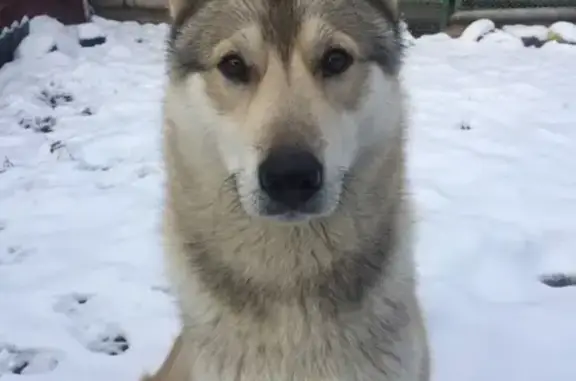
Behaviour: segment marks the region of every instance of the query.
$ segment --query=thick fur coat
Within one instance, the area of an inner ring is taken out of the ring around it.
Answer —
[[[406,111],[400,75],[402,50],[395,3],[390,0],[175,0],[170,4],[174,20],[169,45],[169,79],[164,106],[164,154],[167,178],[164,223],[165,255],[168,276],[176,293],[184,327],[158,373],[143,380],[155,381],[428,381],[430,377],[428,340],[417,296],[412,247],[412,214],[405,173]],[[279,147],[299,147],[317,157],[323,168],[322,184],[315,196],[300,209],[283,212],[257,180],[262,161]],[[221,64],[232,51],[236,54],[233,66]],[[335,67],[341,69],[337,76],[324,74]],[[229,80],[231,72],[244,82]]]

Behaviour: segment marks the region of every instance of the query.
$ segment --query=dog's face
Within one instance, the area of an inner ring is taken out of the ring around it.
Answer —
[[[233,177],[241,204],[248,214],[288,221],[299,221],[332,213],[339,203],[345,176],[363,150],[397,132],[401,110],[398,76],[401,50],[394,0],[172,0],[170,9],[174,18],[169,49],[171,85],[180,89],[182,107],[177,116],[179,128],[189,129],[200,139],[210,135],[222,162]]]

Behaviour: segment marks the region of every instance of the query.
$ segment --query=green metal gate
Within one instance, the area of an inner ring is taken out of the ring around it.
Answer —
[[[502,9],[511,8],[530,8],[553,7],[576,7],[576,0],[456,0],[456,9],[462,9],[460,8],[471,9],[502,8]]]
[[[437,32],[442,29],[447,25],[452,10],[450,4],[452,0],[398,0],[400,11],[407,22],[413,34],[418,35]]]
[[[478,18],[492,18],[497,24],[500,20],[504,22],[520,22],[524,21],[528,23],[549,23],[561,20],[576,21],[576,0],[398,0],[400,10],[407,21],[412,32],[417,35],[436,32],[442,30],[452,23],[466,24]]]

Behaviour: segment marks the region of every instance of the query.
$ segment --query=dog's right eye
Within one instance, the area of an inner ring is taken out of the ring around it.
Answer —
[[[343,49],[339,48],[334,48],[327,51],[322,58],[319,68],[323,77],[328,78],[336,76],[341,74],[348,70],[353,63],[353,59],[351,55]]]
[[[219,63],[218,66],[219,71],[228,79],[235,82],[241,83],[245,83],[249,82],[250,78],[250,68],[242,58],[238,54],[232,53],[223,57]]]

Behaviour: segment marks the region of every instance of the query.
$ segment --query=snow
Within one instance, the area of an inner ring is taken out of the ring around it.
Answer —
[[[56,49],[71,57],[75,57],[79,53],[80,45],[78,39],[78,33],[74,27],[67,28],[60,22],[47,16],[39,16],[30,20],[30,35],[22,42],[17,51],[17,58],[38,58],[50,50]]]
[[[463,32],[460,37],[461,40],[466,41],[478,41],[482,37],[495,29],[495,24],[492,20],[486,19],[480,19],[471,23]]]
[[[40,56],[27,54],[0,69],[0,378],[4,381],[19,381],[23,373],[28,381],[136,381],[142,372],[159,366],[178,329],[178,320],[162,269],[159,230],[163,175],[159,148],[160,104],[164,82],[164,39],[168,27],[119,23],[97,18],[94,25],[108,37],[106,43],[74,52],[57,50]],[[576,328],[576,287],[551,288],[540,281],[561,274],[576,279],[576,113],[574,63],[576,59],[576,46],[549,43],[540,48],[524,48],[508,38],[471,43],[440,34],[416,39],[407,54],[406,81],[413,113],[409,147],[409,176],[417,207],[417,258],[421,278],[420,291],[428,322],[434,358],[434,381],[576,380]],[[46,17],[34,20],[36,28],[76,36]]]
[[[550,32],[555,36],[560,39],[569,43],[576,44],[576,25],[572,23],[563,21],[560,21],[553,24],[549,27]]]
[[[56,19],[55,19],[48,16],[42,15],[34,17],[30,21],[30,34],[38,34],[51,35],[58,34],[65,31],[67,29],[73,29],[71,28],[67,28],[60,22]]]
[[[530,25],[530,26],[518,24],[519,25],[504,25],[503,30],[515,36],[520,38],[525,37],[534,37],[539,40],[543,41],[547,40],[548,36],[549,29],[545,26],[541,25]]]
[[[83,40],[86,39],[91,39],[99,37],[102,37],[104,33],[103,33],[102,29],[98,27],[96,23],[88,22],[90,23],[86,23],[78,25],[78,32],[79,38]]]
[[[40,58],[51,50],[56,48],[56,42],[53,36],[49,34],[32,34],[25,38],[22,42],[18,47],[16,51],[16,57],[21,58],[28,58],[32,59],[36,58]]]
[[[501,30],[495,30],[482,36],[482,38],[478,41],[481,43],[497,43],[506,44],[507,48],[509,49],[513,47],[519,47],[523,48],[524,46],[522,40],[508,33]]]

